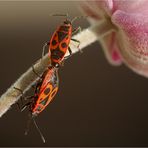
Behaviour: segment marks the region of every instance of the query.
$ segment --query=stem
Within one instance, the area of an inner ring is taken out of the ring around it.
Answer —
[[[104,37],[105,36],[109,34],[115,30],[114,26],[113,25],[113,24],[108,21],[104,20],[101,21],[97,24],[93,25],[87,29],[84,30],[80,33],[74,36],[73,38],[78,40],[80,41],[80,45],[78,50],[77,45],[78,44],[73,42],[71,45],[70,43],[70,46],[71,48],[73,53],[77,53],[79,50],[80,49],[82,49],[93,43],[98,40],[98,41]],[[66,57],[69,53],[67,51]]]
[[[95,33],[94,34],[98,37],[98,41],[99,40],[109,34],[112,33],[112,32],[117,30],[117,29],[112,23],[110,20],[105,19],[101,21],[98,23],[98,24],[93,27],[92,27],[91,31]]]
[[[32,68],[30,68],[23,74],[22,74],[20,78],[13,84],[11,86],[0,98],[0,118],[11,106],[12,105],[17,102],[21,95],[20,91],[19,91],[13,88],[15,87],[21,89],[24,93],[29,89],[30,89],[32,85],[36,82],[38,78],[37,77],[32,70]],[[71,47],[73,53],[76,53],[80,51],[78,50],[84,48],[91,44],[97,40],[99,35],[99,38],[103,37],[107,33],[111,30],[106,28],[109,28],[107,23],[104,21],[103,21],[98,24],[89,28],[84,30],[78,34],[73,37],[74,38],[80,41],[81,45],[80,43],[79,49],[77,47],[77,43],[73,42],[70,43],[70,47]],[[47,54],[43,57],[42,61],[40,58],[35,64],[34,67],[36,71],[40,74],[42,74],[49,64],[50,60],[48,56],[48,54]],[[66,56],[69,54],[67,51]],[[97,37],[96,35],[97,33]]]

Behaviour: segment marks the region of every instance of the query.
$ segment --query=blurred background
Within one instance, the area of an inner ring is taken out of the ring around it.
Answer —
[[[148,146],[148,79],[135,74],[124,65],[117,67],[113,67],[109,65],[99,44],[97,42],[84,49],[83,54],[76,54],[66,61],[64,67],[60,68],[59,74],[60,78],[60,86],[59,91],[54,100],[36,119],[37,123],[46,139],[46,143],[44,145],[34,125],[32,123],[28,136],[23,135],[25,130],[28,118],[28,111],[20,112],[17,107],[17,105],[13,105],[11,109],[0,119],[0,146]],[[0,65],[1,69],[0,76],[0,94],[4,93],[8,87],[38,59],[41,57],[42,47],[47,40],[49,40],[56,27],[63,21],[63,17],[50,17],[50,13],[67,13],[72,17],[82,15],[78,9],[79,2],[73,1],[64,1],[24,2],[12,2],[0,2]],[[90,26],[89,25],[86,19],[76,20],[73,27],[80,26],[84,29]]]

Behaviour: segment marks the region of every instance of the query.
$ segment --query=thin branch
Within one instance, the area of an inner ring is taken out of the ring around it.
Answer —
[[[17,102],[20,97],[21,93],[17,90],[13,88],[15,87],[20,88],[24,93],[35,83],[38,78],[37,77],[32,70],[32,68],[30,68],[23,74],[22,74],[20,78],[13,84],[11,86],[0,98],[0,118],[11,106],[12,105]],[[107,26],[107,23],[103,21],[96,25],[84,30],[78,34],[73,37],[74,38],[80,41],[81,44],[80,44],[79,49],[77,48],[77,43],[71,42],[70,45],[71,48],[73,53],[77,53],[79,50],[80,49],[82,49],[86,47],[94,42],[99,38],[97,38],[98,34],[100,39],[107,31],[105,27]],[[49,60],[50,62],[48,55],[46,54],[43,58],[43,59],[38,60],[34,66],[35,70],[40,74],[42,73],[49,64]],[[66,54],[67,57],[68,53],[68,51]],[[96,35],[95,33],[97,33],[97,36]],[[105,29],[105,30],[103,29],[104,27]],[[99,27],[99,31],[98,29]],[[108,31],[109,33],[109,30]]]

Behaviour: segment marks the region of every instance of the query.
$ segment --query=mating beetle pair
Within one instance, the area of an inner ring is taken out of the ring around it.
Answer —
[[[75,19],[79,18],[80,17],[76,17],[71,20],[66,18],[66,19],[63,23],[63,24],[58,27],[53,34],[49,42],[46,43],[43,47],[43,51],[42,56],[44,55],[45,49],[46,46],[49,45],[49,51],[48,53],[50,60],[51,61],[49,66],[39,78],[35,87],[35,92],[33,96],[29,97],[29,102],[24,105],[22,109],[23,110],[27,107],[29,107],[30,113],[30,117],[27,130],[29,129],[30,119],[33,119],[34,122],[40,134],[43,141],[44,143],[45,141],[45,140],[36,123],[34,119],[35,116],[36,116],[44,110],[48,104],[52,101],[58,90],[59,84],[58,72],[58,68],[61,66],[65,59],[66,59],[73,54],[69,46],[70,42],[70,40],[72,40],[78,43],[78,47],[80,43],[77,39],[72,39],[73,32],[74,33],[80,29],[79,27],[76,29],[72,30],[72,24]],[[68,57],[65,57],[65,55],[68,50],[70,54]],[[65,16],[63,15],[53,15],[56,16]],[[33,67],[34,74],[35,73],[38,75],[35,71]]]
[[[62,25],[59,26],[53,34],[53,35],[51,38],[50,42],[46,43],[44,47],[43,46],[43,50],[42,57],[44,54],[45,48],[48,44],[49,46],[49,52],[48,52],[51,63],[46,71],[44,72],[40,82],[38,83],[41,85],[37,100],[33,106],[34,106],[31,111],[33,113],[31,114],[36,114],[40,113],[43,109],[40,108],[45,108],[42,104],[40,107],[40,104],[38,100],[42,100],[47,99],[48,95],[50,100],[56,95],[53,95],[49,94],[54,92],[55,86],[58,87],[58,69],[64,60],[68,58],[66,57],[64,57],[68,49],[71,56],[72,54],[72,52],[69,46],[70,40],[72,40],[78,42],[80,45],[80,43],[78,40],[74,39],[71,38],[73,33],[77,31],[80,28],[72,30],[72,23],[77,17],[76,17],[71,21],[68,19],[65,20]],[[33,108],[39,108],[36,106],[39,106],[40,112],[39,109],[36,113],[36,109]],[[45,106],[47,106],[47,104],[51,101],[44,101],[46,102]],[[43,97],[40,93],[41,92],[45,92]],[[54,81],[53,79],[55,78],[56,80]],[[57,91],[53,93],[56,94]],[[52,96],[52,98],[49,97]],[[50,84],[50,88],[49,87]],[[50,91],[48,90],[50,89]]]

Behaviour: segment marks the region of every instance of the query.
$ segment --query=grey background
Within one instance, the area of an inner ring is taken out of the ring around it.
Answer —
[[[28,136],[24,136],[24,130],[25,130],[28,117],[28,111],[27,110],[21,113],[15,104],[0,120],[0,146],[148,146],[148,79],[135,74],[123,65],[119,67],[113,67],[108,64],[98,43],[95,43],[85,49],[83,54],[77,54],[71,57],[59,71],[60,79],[60,86],[59,91],[54,100],[36,119],[39,126],[46,139],[46,143],[43,144],[33,124],[31,126]],[[51,36],[56,27],[64,19],[59,17],[48,17],[52,13],[68,13],[72,16],[81,15],[77,8],[78,2],[65,1],[61,2],[56,1],[54,2],[0,2],[0,65],[1,69],[0,78],[0,92],[1,94],[24,72],[41,56],[42,48],[43,45]],[[85,28],[89,25],[86,20],[79,20],[73,25]]]

